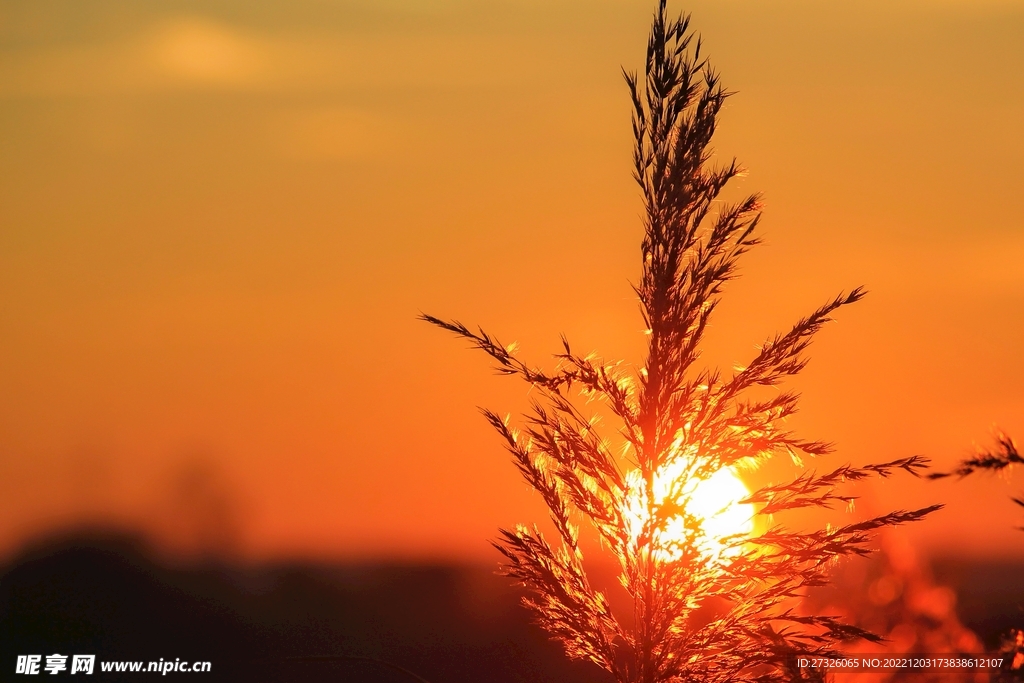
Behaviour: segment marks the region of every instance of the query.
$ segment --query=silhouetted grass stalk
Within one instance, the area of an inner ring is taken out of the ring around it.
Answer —
[[[778,454],[819,456],[832,450],[828,443],[802,440],[781,426],[797,410],[798,394],[786,390],[761,399],[753,396],[758,387],[774,387],[803,369],[810,340],[836,310],[863,297],[860,287],[833,299],[783,333],[768,339],[747,366],[729,373],[696,367],[704,333],[726,283],[735,276],[737,260],[758,242],[760,199],[754,194],[732,204],[719,200],[720,192],[742,171],[736,162],[713,166],[710,144],[727,93],[704,57],[686,16],[672,20],[662,0],[653,20],[644,75],[624,74],[633,103],[634,175],[645,201],[641,278],[635,289],[648,333],[646,363],[635,377],[616,364],[575,353],[566,340],[551,372],[529,365],[489,333],[425,314],[422,319],[457,334],[490,356],[500,373],[518,376],[534,387],[535,402],[521,429],[487,409],[483,414],[501,436],[521,475],[543,497],[560,540],[553,546],[536,526],[503,530],[496,546],[506,559],[503,571],[530,589],[527,603],[545,629],[563,643],[569,656],[593,661],[621,683],[663,683],[671,681],[779,681],[821,677],[793,666],[795,655],[834,655],[837,642],[852,638],[879,638],[829,616],[805,616],[792,611],[793,603],[808,587],[825,584],[827,566],[840,557],[866,554],[875,530],[919,520],[941,506],[891,513],[839,527],[800,532],[775,525],[764,531],[711,540],[691,502],[700,485],[727,467],[755,464]],[[784,511],[849,503],[854,499],[837,491],[838,484],[902,471],[917,475],[928,463],[921,457],[912,457],[864,467],[844,466],[822,475],[807,471],[787,483],[762,487],[734,505],[753,505],[766,520]],[[632,627],[623,626],[605,595],[591,585],[579,541],[579,520],[588,522],[618,562],[620,581],[631,601]],[[616,455],[583,404],[597,397],[616,415],[625,455]],[[709,624],[693,618],[699,608],[719,605]],[[719,543],[722,552],[708,552],[709,542]]]
[[[1007,475],[1014,466],[1024,464],[1024,460],[1014,440],[1006,434],[1000,432],[995,435],[995,447],[990,449],[981,449],[973,456],[962,460],[952,471],[931,473],[927,476],[931,479],[940,479],[953,476],[963,478],[979,472],[997,473]],[[995,680],[1002,681],[1015,681],[1024,680],[1024,629],[1013,629],[1004,639],[1001,652],[1008,656],[1006,664]],[[1024,493],[1019,497],[1011,497],[1011,501],[1024,508]],[[1020,526],[1019,530],[1024,530],[1024,526]]]

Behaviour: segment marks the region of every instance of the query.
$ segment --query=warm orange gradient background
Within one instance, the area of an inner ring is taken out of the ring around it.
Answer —
[[[489,558],[496,527],[543,516],[473,406],[515,411],[526,405],[526,387],[491,376],[483,358],[414,318],[421,310],[478,323],[545,363],[564,331],[578,348],[640,362],[644,337],[629,283],[639,275],[640,203],[630,175],[629,104],[619,67],[640,68],[653,0],[446,1],[381,0],[0,2],[0,555],[43,531],[90,524],[144,529],[172,552],[230,552],[246,558],[379,556]],[[803,379],[804,411],[794,422],[806,437],[836,440],[841,451],[820,467],[924,453],[949,466],[999,425],[1024,440],[1024,14],[1024,3],[998,0],[848,2],[703,0],[687,4],[727,85],[738,92],[723,116],[717,149],[751,169],[740,189],[766,193],[765,246],[750,256],[711,330],[709,362],[743,363],[759,342],[843,289],[864,283],[873,294],[821,335]],[[863,489],[862,513],[945,500],[950,506],[910,536],[932,550],[997,555],[1024,553],[1018,512],[1006,497],[1024,487],[1022,477],[924,485],[901,481]]]

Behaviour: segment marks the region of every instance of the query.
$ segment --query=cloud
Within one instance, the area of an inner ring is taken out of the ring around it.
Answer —
[[[172,21],[160,26],[147,41],[153,64],[168,76],[189,83],[228,86],[256,85],[266,70],[267,49],[260,41],[223,26],[199,18],[187,18]]]
[[[122,40],[96,44],[47,45],[0,52],[0,98],[103,95],[128,92],[148,92],[200,87],[231,88],[256,88],[265,80],[268,45],[257,37],[199,17],[184,17],[161,22],[138,34]]]
[[[351,32],[307,29],[301,32],[253,31],[200,16],[183,16],[163,19],[126,38],[97,44],[48,45],[0,49],[0,98],[57,97],[196,90],[271,92],[321,92],[345,88],[458,87],[495,87],[513,82],[536,84],[538,79],[553,78],[547,71],[553,60],[552,46],[511,35],[478,35],[410,32]]]

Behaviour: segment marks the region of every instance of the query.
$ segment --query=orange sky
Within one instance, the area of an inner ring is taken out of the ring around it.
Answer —
[[[247,2],[241,0],[30,3],[0,0],[0,555],[41,531],[87,523],[145,529],[169,548],[185,551],[224,546],[245,557],[370,555],[494,559],[486,543],[497,528],[543,515],[474,407],[516,411],[526,405],[525,387],[495,377],[464,345],[414,320],[420,310],[477,323],[521,347],[523,357],[546,363],[564,331],[579,349],[640,362],[642,326],[629,285],[639,275],[640,202],[630,176],[629,104],[619,67],[640,67],[653,2],[610,0]],[[707,359],[727,365],[746,361],[759,342],[843,289],[864,283],[873,293],[822,334],[803,379],[803,412],[794,422],[806,437],[836,440],[841,451],[821,467],[922,453],[949,465],[1000,425],[1024,441],[1024,221],[1019,206],[1024,180],[1024,2],[1005,0],[858,2],[706,0],[687,5],[726,84],[737,91],[722,119],[717,149],[750,168],[739,189],[766,193],[765,246],[751,254],[714,322]],[[863,512],[949,501],[949,507],[910,535],[924,547],[989,554],[1024,553],[1009,495],[1024,489],[1017,479],[864,488]]]

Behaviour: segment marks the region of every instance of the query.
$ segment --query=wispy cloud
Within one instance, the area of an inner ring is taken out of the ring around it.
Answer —
[[[0,98],[77,96],[190,89],[267,92],[296,92],[358,87],[362,88],[492,86],[513,81],[534,82],[551,60],[551,48],[524,44],[523,37],[409,32],[395,34],[327,32],[284,32],[260,31],[234,26],[202,16],[185,16],[162,19],[128,37],[106,42],[9,48],[0,52]]]
[[[167,77],[189,84],[234,87],[258,84],[269,68],[268,58],[272,56],[273,48],[267,41],[209,21],[193,17],[170,21],[160,26],[142,44],[150,54],[153,68]]]

